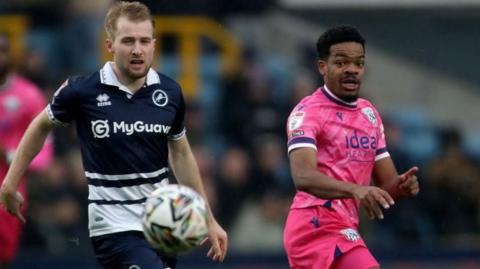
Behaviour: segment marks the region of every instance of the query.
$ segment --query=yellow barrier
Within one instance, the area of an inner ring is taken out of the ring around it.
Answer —
[[[179,41],[177,50],[180,64],[180,74],[177,79],[182,86],[186,98],[196,98],[200,82],[200,67],[199,63],[201,55],[201,38],[206,38],[218,46],[220,63],[223,72],[230,72],[235,70],[239,62],[239,46],[237,41],[233,35],[219,23],[211,19],[203,17],[181,16],[159,16],[155,18],[156,22],[155,35],[159,39],[157,43],[156,57],[163,57],[160,54],[162,45],[160,41],[162,36],[171,35],[175,36]],[[29,25],[29,21],[28,17],[21,15],[2,15],[0,18],[0,32],[8,34],[11,39],[12,52],[16,63],[22,60],[25,45],[24,38],[28,30]],[[105,50],[105,35],[101,40],[102,61],[107,61],[110,57],[109,53]]]
[[[168,17],[160,16],[155,18],[156,23],[155,34],[157,41],[156,57],[162,57],[161,53],[161,37],[165,35],[172,35],[178,38],[179,41],[177,50],[181,68],[180,75],[177,79],[182,86],[186,98],[196,98],[200,81],[200,76],[199,63],[201,51],[201,45],[200,41],[202,37],[206,38],[210,40],[219,47],[220,64],[223,72],[230,72],[236,69],[239,61],[239,46],[234,36],[217,22],[207,18],[202,17],[180,16],[170,16]],[[102,57],[103,61],[108,60],[110,56],[104,47],[104,38],[102,38],[103,55]]]
[[[26,16],[18,15],[2,15],[0,18],[0,32],[8,35],[10,39],[10,43],[15,65],[19,65],[17,63],[23,59],[24,47],[25,41],[24,43],[24,38],[26,35],[26,31],[28,30],[29,22],[28,18]]]

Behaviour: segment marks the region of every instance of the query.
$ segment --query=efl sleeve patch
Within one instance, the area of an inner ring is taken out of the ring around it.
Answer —
[[[289,131],[292,131],[297,129],[302,126],[304,118],[306,114],[306,112],[302,111],[296,111],[298,112],[294,112],[289,118],[288,123],[288,127]]]

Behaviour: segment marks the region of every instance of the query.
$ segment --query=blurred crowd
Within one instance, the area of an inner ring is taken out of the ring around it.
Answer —
[[[314,57],[307,60],[304,66],[283,70],[273,69],[254,47],[244,47],[238,69],[234,73],[220,74],[215,83],[216,96],[214,102],[202,100],[213,96],[207,93],[187,101],[187,131],[214,211],[219,221],[229,233],[232,250],[242,252],[282,253],[283,224],[295,191],[289,169],[286,143],[285,124],[289,112],[300,99],[314,91],[322,83],[314,67]],[[427,155],[417,156],[403,146],[406,139],[412,139],[404,125],[395,114],[385,113],[384,118],[388,148],[400,172],[413,165],[420,166],[421,193],[417,198],[400,202],[386,214],[386,220],[376,222],[362,218],[361,227],[369,244],[374,248],[391,249],[404,248],[469,247],[480,248],[480,156],[472,156],[465,150],[462,129],[452,126],[425,126],[432,132],[435,147]],[[22,244],[23,249],[45,249],[49,254],[60,255],[89,248],[87,232],[87,187],[82,168],[74,126],[54,130],[55,157],[50,169],[41,174],[31,174],[29,184],[30,201]],[[100,29],[86,24],[101,23],[106,5],[89,4],[97,1],[60,1],[67,12],[56,16],[42,21],[41,10],[31,10],[35,20],[26,36],[26,49],[22,59],[17,62],[17,71],[39,85],[49,100],[58,86],[70,75],[92,72],[102,65],[99,59]],[[314,55],[313,45],[308,55]],[[168,66],[162,71],[169,75]],[[76,7],[81,2],[81,8]]]

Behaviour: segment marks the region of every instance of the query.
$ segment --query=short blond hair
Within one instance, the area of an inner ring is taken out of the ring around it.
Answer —
[[[129,20],[137,22],[141,21],[150,20],[154,29],[155,26],[155,22],[149,8],[144,4],[140,2],[136,1],[126,2],[128,1],[120,1],[113,4],[113,6],[109,9],[105,18],[104,26],[108,38],[113,40],[115,37],[115,33],[117,30],[117,22],[119,18],[125,16]]]

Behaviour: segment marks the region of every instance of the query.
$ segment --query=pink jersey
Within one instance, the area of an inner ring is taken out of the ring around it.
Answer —
[[[0,88],[0,147],[10,153],[14,153],[22,137],[28,126],[35,116],[45,108],[46,102],[45,98],[37,87],[25,79],[16,75],[11,75],[4,86]],[[45,168],[48,164],[52,157],[52,143],[48,140],[42,150],[32,162],[30,166],[30,170],[39,170]],[[2,182],[8,169],[8,164],[0,160],[0,183]]]
[[[287,129],[288,133],[288,152],[298,148],[308,147],[317,150],[317,166],[319,171],[335,179],[362,185],[370,184],[375,161],[389,156],[386,147],[381,118],[371,103],[364,99],[359,98],[356,102],[348,103],[340,99],[333,94],[324,86],[305,98],[294,108],[289,117]],[[358,226],[358,204],[352,199],[344,199],[326,200],[298,190],[291,208],[303,208],[318,205],[334,208],[345,222]]]
[[[3,86],[0,86],[0,147],[9,155],[13,155],[16,150],[21,139],[28,126],[37,114],[42,111],[46,104],[45,99],[39,89],[27,80],[15,75],[11,75]],[[19,244],[21,228],[21,223],[14,217],[10,215],[2,208],[0,208],[0,263],[5,262],[9,262],[13,259]],[[48,139],[46,144],[38,155],[32,162],[29,168],[31,170],[36,170],[45,169],[51,160],[53,151],[52,144]],[[2,158],[0,161],[0,184],[2,183],[8,170],[8,164]],[[22,209],[25,210],[27,203],[26,186],[26,182],[23,178],[18,189],[26,200]]]

